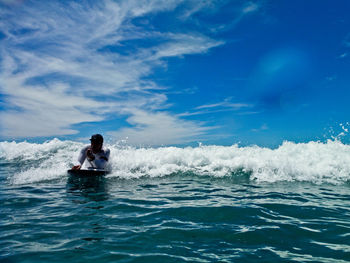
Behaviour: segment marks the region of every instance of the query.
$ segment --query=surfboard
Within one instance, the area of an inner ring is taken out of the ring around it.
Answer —
[[[66,171],[69,175],[84,176],[100,176],[105,175],[109,173],[110,172],[102,169],[86,169],[74,170],[70,169]]]

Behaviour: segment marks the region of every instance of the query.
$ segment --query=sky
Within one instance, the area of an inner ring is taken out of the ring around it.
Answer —
[[[347,132],[350,120],[350,1],[346,0],[278,0],[245,1],[241,0],[148,0],[54,1],[0,0],[0,141],[31,141],[38,142],[53,139],[86,141],[92,133],[102,133],[109,142],[121,141],[134,146],[200,145],[230,145],[235,144],[274,147],[285,141],[302,142],[323,141],[337,136],[346,143],[350,142]]]

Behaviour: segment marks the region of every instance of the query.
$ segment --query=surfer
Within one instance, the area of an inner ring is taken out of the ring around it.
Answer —
[[[78,164],[73,166],[71,170],[80,170],[86,159],[88,161],[87,162],[85,166],[89,169],[105,169],[109,159],[110,151],[108,148],[103,148],[103,136],[99,134],[96,134],[91,137],[90,142],[91,140],[91,145],[88,145],[83,148],[80,153],[78,159]]]

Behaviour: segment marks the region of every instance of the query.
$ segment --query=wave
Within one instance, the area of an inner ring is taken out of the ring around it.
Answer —
[[[329,140],[325,143],[321,142],[296,143],[287,141],[277,148],[273,149],[255,146],[241,147],[237,145],[227,146],[205,146],[180,148],[176,147],[144,148],[138,148],[123,146],[117,143],[105,146],[111,149],[110,165],[113,172],[107,177],[115,177],[127,179],[146,177],[159,177],[177,174],[194,174],[198,176],[225,177],[248,177],[251,181],[262,182],[297,181],[319,183],[328,183],[337,184],[346,182],[350,180],[350,146],[336,140]],[[0,142],[0,164],[2,172],[6,173],[9,180],[15,184],[23,184],[65,178],[67,169],[71,167],[77,158],[80,150],[85,145],[77,142],[54,139],[41,144],[22,142]]]

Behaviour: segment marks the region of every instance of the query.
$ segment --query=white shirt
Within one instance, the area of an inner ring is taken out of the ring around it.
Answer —
[[[78,158],[78,163],[82,166],[85,161],[85,167],[85,168],[92,169],[90,168],[101,169],[105,169],[108,162],[103,158],[107,158],[105,159],[109,160],[110,151],[107,147],[106,149],[102,148],[100,152],[96,153],[93,153],[91,150],[92,155],[95,157],[94,160],[90,161],[88,157],[87,159],[87,150],[92,147],[90,145],[86,145],[81,151]]]

